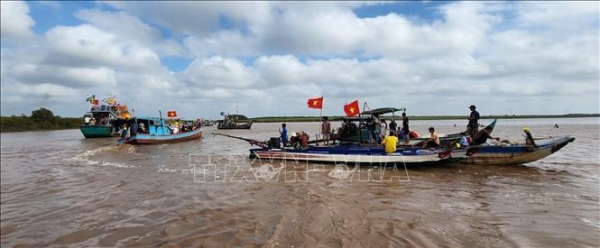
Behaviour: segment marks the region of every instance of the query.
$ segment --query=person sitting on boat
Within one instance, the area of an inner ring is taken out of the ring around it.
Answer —
[[[308,138],[309,140],[308,134],[307,134],[303,131],[301,131],[300,134],[300,144],[304,150],[305,149],[308,148]]]
[[[92,118],[88,115],[85,115],[84,117],[84,121],[85,125],[89,125]]]
[[[428,130],[429,131],[431,135],[428,139],[424,141],[423,148],[432,147],[439,147],[440,145],[440,141],[439,136],[435,131],[434,127],[429,127]]]
[[[467,137],[465,132],[462,132],[460,133],[461,135],[460,145],[462,146],[468,146],[470,142],[468,137]]]
[[[282,125],[282,130],[280,132],[280,136],[282,144],[284,147],[288,145],[288,139],[286,125],[284,122]]]
[[[145,124],[142,122],[140,122],[138,131],[142,133],[147,133],[147,131],[145,127]]]
[[[89,125],[96,125],[96,120],[93,116],[90,120]]]
[[[483,129],[477,132],[472,138],[472,139],[471,145],[480,145],[486,143],[488,139],[492,139],[497,141],[501,141],[499,137],[495,137],[495,138],[491,136],[492,128],[493,127],[488,126]]]
[[[385,137],[381,143],[383,146],[386,153],[393,153],[396,151],[398,143],[398,139],[396,136],[394,131],[390,131],[388,136]]]
[[[295,147],[293,148],[298,148],[300,144],[300,138],[298,133],[296,132],[291,132],[290,139],[290,146]]]

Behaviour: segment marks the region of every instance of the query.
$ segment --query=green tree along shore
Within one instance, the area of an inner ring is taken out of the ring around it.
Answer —
[[[41,108],[32,112],[31,116],[27,116],[23,115],[19,116],[8,116],[10,117],[0,116],[0,132],[32,131],[37,130],[50,130],[73,129],[78,128],[82,122],[82,118],[64,118],[59,116],[55,116],[51,111],[45,108]]]
[[[0,132],[34,131],[37,130],[50,130],[73,129],[79,128],[83,121],[82,117],[64,117],[56,116],[49,110],[45,108],[41,108],[32,112],[31,116],[0,116]],[[316,116],[288,116],[274,117],[261,117],[249,118],[239,122],[245,122],[249,121],[258,122],[313,122],[320,121],[322,117]],[[600,114],[567,114],[563,115],[493,115],[481,116],[482,119],[507,119],[530,118],[564,118],[587,117],[600,117]],[[410,116],[410,120],[437,120],[464,119],[468,116],[459,115],[461,116]],[[331,121],[339,120],[343,116],[328,116]],[[392,116],[388,116],[383,118],[388,120]],[[400,119],[400,116],[396,116],[396,119]]]

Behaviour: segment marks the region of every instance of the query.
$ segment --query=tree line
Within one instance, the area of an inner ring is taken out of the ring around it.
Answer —
[[[45,130],[76,129],[82,124],[82,118],[64,118],[59,116],[55,116],[51,110],[44,108],[40,108],[40,109],[32,111],[31,116],[22,115],[20,116],[0,116],[0,132],[13,132],[22,131]]]

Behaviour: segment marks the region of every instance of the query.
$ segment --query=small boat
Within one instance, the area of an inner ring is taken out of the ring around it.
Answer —
[[[538,139],[533,138],[529,130],[525,129],[525,142],[517,143],[501,143],[498,145],[491,145],[469,146],[467,153],[472,154],[460,162],[462,164],[495,165],[515,165],[528,163],[542,159],[558,151],[568,144],[574,141],[574,137],[567,135],[557,137],[537,138]]]
[[[80,126],[80,130],[85,138],[101,138],[119,136],[119,126],[115,126],[115,121],[129,118],[130,116],[126,105],[111,106],[107,105],[93,105],[90,112],[84,115],[86,122],[85,124]]]
[[[367,146],[334,146],[330,147],[324,146],[309,146],[305,148],[283,147],[285,148],[266,147],[250,149],[250,158],[257,158],[265,161],[276,160],[280,160],[292,162],[307,162],[355,164],[365,164],[386,166],[387,165],[433,165],[454,163],[466,158],[466,149],[461,149],[457,150],[444,148],[440,149],[430,149],[410,147],[399,148],[395,153],[385,153],[383,147]]]
[[[125,122],[129,127],[129,137],[127,137],[127,130],[123,130],[121,137],[118,142],[120,144],[154,144],[173,143],[200,139],[202,135],[202,129],[196,127],[194,121],[190,120],[167,120],[170,122],[177,122],[179,125],[168,124],[166,120],[161,117],[136,117]],[[182,126],[181,130],[178,126]]]
[[[235,114],[226,114],[222,111],[221,114],[225,118],[222,120],[218,121],[217,126],[218,129],[251,129],[252,123],[252,121],[241,123],[239,122],[242,121],[247,120],[247,117],[243,115]]]

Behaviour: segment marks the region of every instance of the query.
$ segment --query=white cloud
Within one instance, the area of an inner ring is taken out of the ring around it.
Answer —
[[[35,22],[29,15],[29,8],[26,2],[22,1],[0,1],[0,27],[2,39],[4,41],[18,41],[29,38],[33,37],[33,33],[31,29],[35,24]]]
[[[51,62],[74,66],[82,66],[80,65],[95,66],[124,67],[133,70],[157,70],[161,68],[160,60],[157,54],[146,47],[133,44],[127,44],[119,43],[119,37],[112,33],[105,32],[93,26],[86,24],[72,27],[60,26],[56,27],[50,30],[46,33],[46,38],[49,48],[49,55],[47,59]]]
[[[79,101],[83,93],[116,94],[121,101],[129,104],[141,114],[151,114],[160,109],[172,108],[190,115],[213,116],[223,110],[234,111],[236,103],[250,116],[271,115],[312,115],[316,113],[305,106],[306,98],[324,95],[328,101],[324,110],[327,114],[342,114],[341,105],[357,98],[373,107],[393,105],[407,107],[415,114],[464,114],[468,105],[475,104],[498,114],[515,111],[514,105],[526,104],[531,112],[547,110],[546,104],[568,105],[580,112],[600,112],[598,105],[600,73],[599,51],[598,2],[448,2],[424,11],[435,11],[435,19],[396,13],[363,18],[356,17],[354,10],[365,5],[396,4],[402,9],[404,3],[388,2],[335,2],[102,2],[99,9],[80,9],[73,13],[83,24],[55,26],[45,33],[45,39],[35,44],[2,47],[2,103],[11,103],[14,109],[24,98],[25,91],[38,92],[37,88],[52,91],[63,90],[69,94],[63,98]],[[37,96],[51,106],[60,106],[61,111],[77,115],[79,110]],[[180,59],[179,64],[173,69],[171,58]]]

